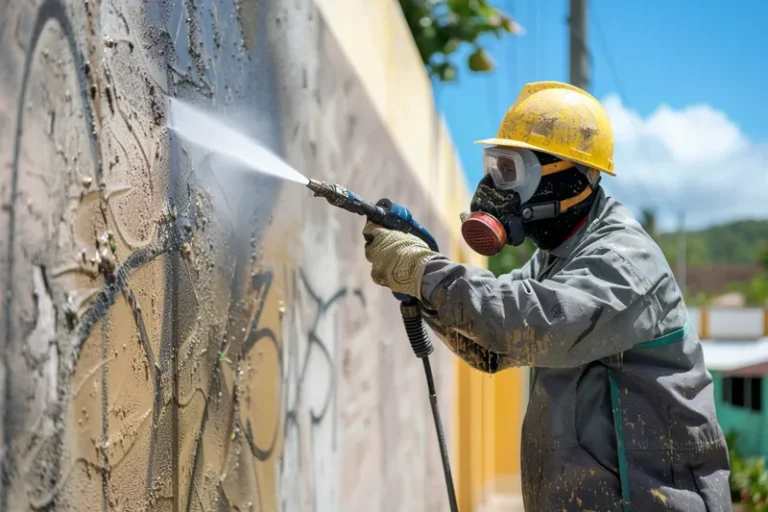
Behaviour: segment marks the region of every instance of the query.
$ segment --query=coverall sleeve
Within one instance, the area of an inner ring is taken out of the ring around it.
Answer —
[[[530,279],[532,276],[531,266],[533,261],[531,258],[524,266],[519,269],[515,269],[510,272],[510,278],[514,280]]]
[[[486,373],[493,374],[508,368],[522,366],[521,362],[509,359],[487,349],[454,329],[449,328],[444,325],[430,312],[425,311],[423,317],[434,333],[454,354],[475,369]]]
[[[652,301],[646,296],[652,285],[627,258],[608,247],[600,246],[592,250],[576,255],[550,279],[540,281],[530,278],[516,279],[511,275],[496,277],[486,270],[440,259],[427,264],[422,280],[422,300],[426,309],[434,311],[439,322],[446,328],[460,333],[484,348],[511,361],[519,361],[521,365],[548,367],[574,367],[621,352],[646,339],[649,325],[654,325],[658,315]]]
[[[489,350],[463,334],[456,329],[448,327],[442,324],[434,312],[424,309],[423,318],[438,338],[457,356],[472,367],[486,373],[493,374],[508,368],[522,366],[526,363],[517,359],[510,358]],[[532,275],[532,263],[536,258],[531,258],[523,267],[510,271],[510,279],[514,280],[529,279]]]

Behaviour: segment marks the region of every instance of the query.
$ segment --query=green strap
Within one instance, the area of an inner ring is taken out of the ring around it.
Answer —
[[[624,512],[630,512],[630,490],[623,429],[622,412],[620,406],[620,395],[615,375],[613,370],[609,370],[610,393],[617,446],[618,461],[622,496],[623,508]]]
[[[620,394],[614,370],[609,369],[609,375],[610,393],[617,447],[618,462],[622,496],[623,508],[623,512],[630,512],[630,492],[628,470],[625,447],[625,442],[623,428],[623,417],[620,405]],[[687,335],[691,327],[690,319],[686,318],[685,324],[682,328],[655,339],[635,345],[633,348],[646,349],[661,347],[670,345],[678,342],[684,339]]]
[[[686,337],[691,327],[689,318],[686,318],[685,324],[682,328],[655,339],[635,345],[633,348],[647,349],[670,345],[680,341]]]

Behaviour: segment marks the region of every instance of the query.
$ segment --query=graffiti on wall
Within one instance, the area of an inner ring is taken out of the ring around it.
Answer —
[[[324,510],[327,505],[313,477],[326,461],[315,450],[336,450],[334,327],[338,307],[364,307],[363,291],[342,286],[325,294],[302,266],[258,255],[285,227],[268,225],[267,219],[280,210],[273,199],[281,193],[277,183],[258,180],[264,200],[221,198],[227,186],[209,193],[212,178],[196,180],[194,172],[209,171],[163,128],[162,93],[183,94],[190,87],[203,96],[234,100],[247,76],[229,61],[212,66],[204,57],[227,45],[227,36],[211,17],[236,10],[220,1],[210,11],[182,1],[159,2],[144,14],[113,2],[69,3],[47,0],[36,6],[20,2],[8,3],[1,32],[5,44],[3,88],[22,79],[13,101],[19,109],[2,108],[17,126],[3,133],[3,154],[13,155],[2,181],[7,249],[4,255],[4,357],[2,510]],[[152,33],[152,18],[176,28],[173,51],[193,57],[187,67],[181,57],[163,73],[160,56],[169,46],[149,47],[139,34],[146,20],[153,43],[162,43],[170,31]],[[231,75],[213,75],[226,67]]]
[[[245,129],[320,178],[343,182],[366,196],[394,194],[422,218],[425,208],[360,85],[317,22],[312,2],[158,0],[151,2],[40,0],[11,0],[0,5],[0,316],[3,340],[0,510],[328,511],[377,503],[379,508],[440,510],[442,482],[420,367],[392,327],[398,321],[396,305],[386,290],[360,287],[368,272],[360,244],[359,219],[339,215],[320,203],[306,204],[304,191],[247,173],[183,143],[165,129],[163,97],[169,94],[230,115]]]

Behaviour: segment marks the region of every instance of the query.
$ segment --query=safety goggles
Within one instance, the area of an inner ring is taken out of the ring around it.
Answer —
[[[528,149],[508,148],[497,146],[484,147],[483,160],[484,175],[490,175],[496,188],[500,190],[513,190],[519,195],[522,203],[528,201],[536,191],[542,177],[574,167],[574,163],[569,161],[560,161],[542,166],[534,152]]]

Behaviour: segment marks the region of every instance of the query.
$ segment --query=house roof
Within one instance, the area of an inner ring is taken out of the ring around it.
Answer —
[[[757,340],[737,341],[703,340],[701,344],[703,349],[705,362],[708,369],[726,372],[733,372],[768,363],[768,336]]]
[[[686,269],[686,288],[688,292],[694,295],[700,293],[724,293],[730,283],[741,282],[745,282],[760,274],[763,270],[761,266],[757,264],[714,264],[716,265],[698,266],[688,266]],[[677,269],[673,269],[673,273],[677,277]]]

